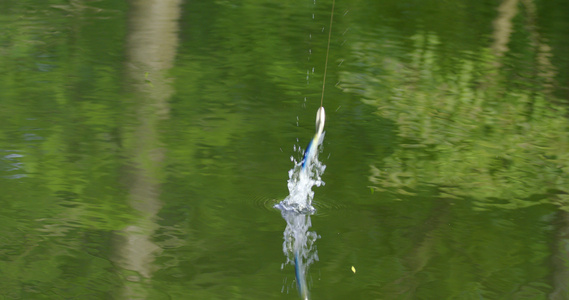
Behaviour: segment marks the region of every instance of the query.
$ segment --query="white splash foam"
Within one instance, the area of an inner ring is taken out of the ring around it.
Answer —
[[[322,180],[322,176],[327,166],[318,160],[318,155],[321,150],[321,146],[324,139],[323,133],[318,141],[316,141],[317,145],[315,145],[316,149],[307,155],[305,155],[306,163],[303,169],[303,160],[298,161],[292,157],[290,158],[294,163],[294,167],[288,172],[289,176],[287,184],[289,192],[288,196],[274,207],[284,211],[293,211],[299,213],[314,213],[315,209],[312,205],[312,201],[314,197],[314,192],[312,189],[314,186],[319,187],[326,183]],[[295,151],[304,152],[301,148],[294,146]]]

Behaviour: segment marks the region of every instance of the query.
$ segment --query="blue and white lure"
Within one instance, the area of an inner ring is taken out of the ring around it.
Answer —
[[[322,143],[324,135],[323,133],[325,121],[325,111],[323,105],[317,110],[316,121],[316,132],[313,138],[309,143],[305,151],[301,166],[302,170],[306,172],[308,166],[315,158],[318,151],[318,146]]]

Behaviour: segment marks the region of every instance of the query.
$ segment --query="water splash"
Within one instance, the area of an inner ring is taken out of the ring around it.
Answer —
[[[295,145],[294,150],[303,154],[303,159],[298,161],[291,157],[295,165],[289,172],[289,178],[287,184],[290,194],[275,207],[281,210],[282,216],[287,224],[284,233],[283,252],[287,259],[282,268],[289,264],[294,265],[297,289],[302,299],[309,299],[309,292],[307,278],[308,268],[314,261],[318,261],[318,256],[314,243],[319,237],[316,232],[310,231],[311,223],[310,217],[315,211],[312,202],[314,195],[313,187],[324,185],[321,177],[326,167],[323,163],[318,160],[318,155],[321,150],[325,135],[323,131],[324,123],[324,110],[321,106],[318,112],[316,124],[317,132],[304,151]]]
[[[316,135],[314,139],[310,142],[305,151],[299,147],[295,147],[295,150],[304,154],[303,159],[298,162],[293,156],[290,160],[294,162],[294,167],[288,172],[289,176],[287,183],[289,194],[287,197],[275,206],[282,211],[292,211],[298,213],[307,213],[311,214],[315,212],[315,208],[311,205],[314,195],[313,186],[319,187],[325,184],[321,177],[327,166],[318,160],[318,154],[321,150],[321,146],[324,139],[324,132],[320,135]]]
[[[309,293],[307,277],[309,266],[314,262],[319,260],[315,246],[315,242],[319,237],[315,231],[309,231],[311,224],[310,214],[302,214],[291,211],[282,210],[281,213],[287,224],[283,234],[284,238],[283,247],[283,251],[287,259],[285,263],[281,267],[282,270],[287,265],[294,265],[295,271],[296,284],[299,294],[302,299],[309,299]]]

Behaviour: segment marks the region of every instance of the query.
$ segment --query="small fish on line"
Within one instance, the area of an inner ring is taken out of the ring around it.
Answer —
[[[317,151],[318,147],[322,142],[322,136],[324,128],[325,120],[325,112],[324,107],[321,106],[317,111],[316,120],[316,132],[313,138],[309,143],[305,151],[302,163],[302,170],[306,170],[307,163],[309,164],[315,158]]]

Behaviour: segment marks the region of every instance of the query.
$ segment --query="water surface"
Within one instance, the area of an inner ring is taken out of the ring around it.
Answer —
[[[299,299],[293,265],[282,249],[288,223],[274,205],[287,196],[288,172],[303,155],[297,151],[314,135],[314,115],[319,107],[331,1],[131,1],[75,1],[67,2],[29,0],[0,2],[0,187],[0,299]],[[567,299],[569,202],[569,125],[567,110],[569,74],[569,11],[564,1],[337,1],[324,102],[326,109],[326,137],[319,158],[326,167],[322,186],[313,188],[315,213],[303,221],[312,240],[306,280],[311,299]]]

